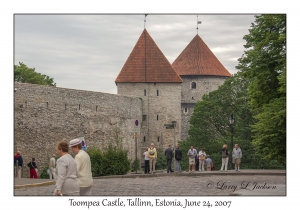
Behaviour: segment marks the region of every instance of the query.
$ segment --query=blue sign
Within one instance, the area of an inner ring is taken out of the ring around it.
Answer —
[[[135,123],[136,126],[138,126],[138,120],[136,120]]]

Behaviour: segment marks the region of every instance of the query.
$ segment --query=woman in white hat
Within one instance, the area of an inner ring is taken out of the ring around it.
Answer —
[[[61,157],[57,160],[56,165],[56,189],[55,187],[54,195],[67,195],[71,196],[80,195],[79,180],[78,182],[77,167],[76,162],[70,154],[68,154],[68,150],[69,148],[67,143],[65,142],[59,142],[57,146],[57,154]]]

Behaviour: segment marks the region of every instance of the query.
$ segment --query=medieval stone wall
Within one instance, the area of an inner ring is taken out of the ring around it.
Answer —
[[[183,80],[181,91],[181,140],[185,140],[188,135],[188,131],[190,127],[190,125],[189,121],[194,111],[194,107],[196,102],[202,100],[203,95],[208,94],[213,91],[218,89],[225,81],[228,77],[214,76],[181,76]],[[196,86],[196,88],[192,88],[192,83],[194,82]]]
[[[142,101],[136,98],[104,93],[53,87],[21,83],[15,83],[16,92],[14,94],[14,151],[20,150],[26,165],[34,156],[40,170],[48,164],[49,159],[53,153],[56,153],[56,146],[58,142],[63,141],[69,142],[71,140],[78,137],[85,137],[87,147],[96,146],[102,149],[110,143],[115,143],[115,137],[117,133],[122,137],[121,143],[124,149],[129,150],[129,158],[135,159],[134,120],[142,121]],[[25,167],[24,172],[24,176],[29,176],[29,168]],[[141,153],[139,147],[137,152]]]
[[[139,140],[139,147],[144,148],[149,147],[151,143],[154,143],[156,148],[162,148],[164,151],[168,146],[169,144],[174,145],[174,129],[166,129],[165,124],[169,124],[173,121],[178,121],[175,128],[176,144],[180,138],[181,134],[181,84],[179,83],[117,83],[118,90],[118,94],[127,96],[138,97],[142,102],[142,109],[143,117],[141,134]]]

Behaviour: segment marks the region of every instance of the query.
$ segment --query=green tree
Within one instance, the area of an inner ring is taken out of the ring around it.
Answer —
[[[255,21],[251,26],[250,33],[243,38],[246,40],[245,53],[239,60],[239,64],[236,68],[240,70],[244,78],[252,82],[249,84],[250,109],[256,121],[253,127],[253,144],[257,153],[262,153],[267,160],[276,159],[281,163],[285,164],[286,154],[286,15],[257,15]]]
[[[17,82],[27,83],[44,85],[55,86],[57,85],[55,84],[53,79],[46,75],[39,73],[35,71],[35,68],[31,68],[27,67],[24,63],[20,62],[19,61],[19,65],[14,65],[14,81]]]
[[[247,93],[249,81],[242,78],[239,72],[230,78],[229,77],[219,89],[203,96],[202,101],[198,101],[194,109],[194,112],[190,119],[190,123],[189,136],[186,141],[180,142],[180,147],[185,155],[192,144],[200,150],[203,146],[206,150],[206,153],[210,155],[216,166],[219,167],[221,162],[221,156],[219,153],[223,144],[227,144],[231,151],[231,131],[229,123],[229,118],[232,113],[235,119],[234,130],[234,143],[238,143],[244,151],[244,160],[250,161],[252,157],[251,150],[253,149],[251,145],[251,129],[249,125],[251,125],[253,121],[252,115],[249,108],[249,98]],[[188,160],[187,156],[183,155],[182,165],[187,169]]]

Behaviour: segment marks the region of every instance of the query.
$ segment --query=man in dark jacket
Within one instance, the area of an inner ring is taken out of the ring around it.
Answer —
[[[182,158],[182,151],[180,150],[178,145],[176,146],[175,155],[176,170],[178,172],[182,172],[181,169],[180,162]]]
[[[167,161],[167,172],[168,174],[170,170],[170,172],[174,172],[171,168],[171,163],[173,158],[173,154],[172,147],[171,145],[168,146],[170,147],[165,150],[165,154]]]
[[[17,151],[16,155],[14,157],[14,165],[15,173],[15,177],[20,178],[21,178],[21,170],[23,165],[23,161],[20,151]]]

